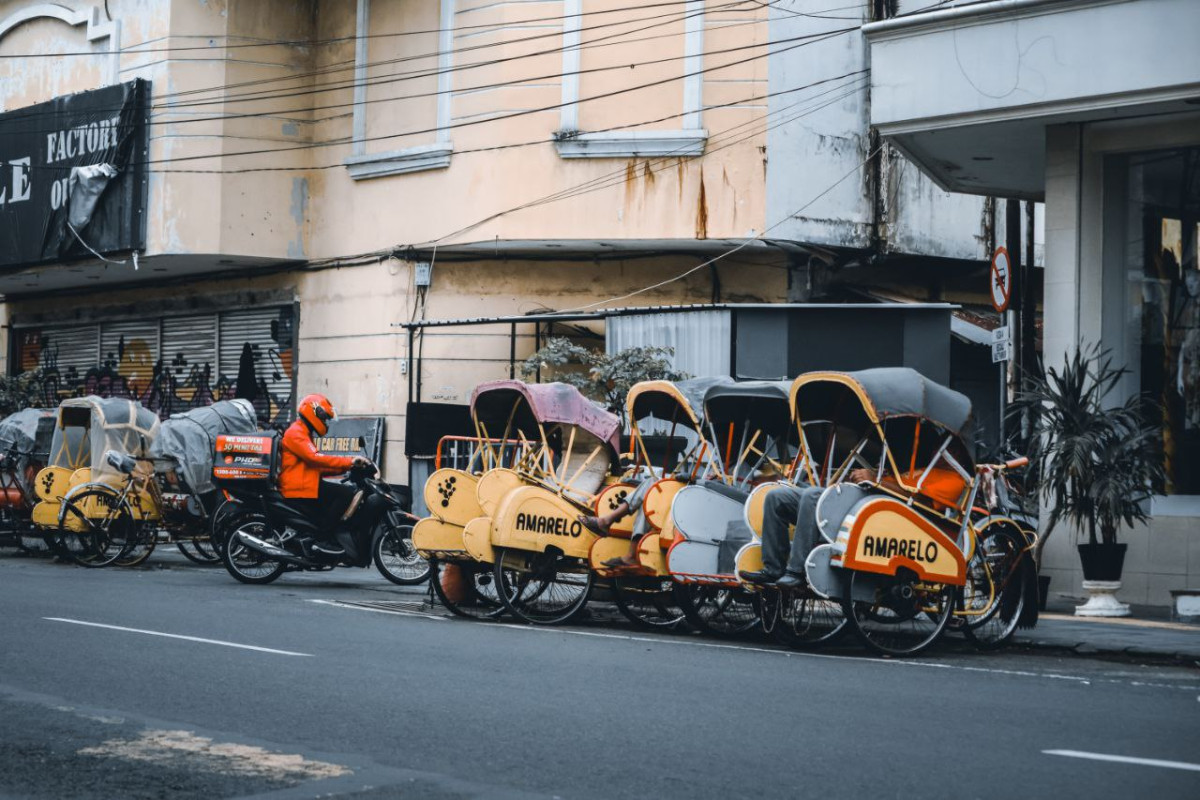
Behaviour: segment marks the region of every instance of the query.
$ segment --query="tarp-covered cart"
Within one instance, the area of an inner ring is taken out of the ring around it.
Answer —
[[[36,500],[34,490],[34,478],[47,461],[56,417],[53,409],[28,408],[16,412],[0,420],[0,546],[16,546],[29,551],[45,548],[41,539],[31,522],[31,513]]]

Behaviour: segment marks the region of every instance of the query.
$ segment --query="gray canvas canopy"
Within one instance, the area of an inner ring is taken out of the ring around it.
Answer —
[[[13,413],[0,421],[0,453],[14,450],[19,454],[25,456],[39,456],[44,459],[48,455],[55,415],[53,409],[26,408]]]
[[[911,368],[896,367],[871,369],[853,372],[819,372],[802,375],[791,385],[791,413],[802,421],[829,420],[847,424],[856,419],[873,423],[882,423],[894,418],[911,417],[932,422],[954,435],[969,456],[974,459],[975,425],[970,398],[929,379]]]
[[[791,381],[747,381],[735,383],[731,382],[713,386],[706,392],[704,400],[705,414],[718,433],[730,424],[746,425],[776,438],[788,433],[792,425],[788,402]]]
[[[697,425],[703,422],[705,395],[714,387],[734,384],[733,379],[728,377],[704,377],[673,381],[658,380],[640,382],[630,389],[627,404],[627,411],[631,420],[636,421],[651,417],[661,421],[675,421],[682,424],[689,421],[688,416]],[[686,413],[680,414],[681,408]]]
[[[245,399],[221,401],[172,416],[161,424],[159,432],[150,449],[150,457],[155,460],[155,469],[161,473],[177,469],[190,489],[202,495],[215,489],[211,476],[213,455],[216,438],[219,434],[245,434],[257,431],[256,411],[250,401]]]

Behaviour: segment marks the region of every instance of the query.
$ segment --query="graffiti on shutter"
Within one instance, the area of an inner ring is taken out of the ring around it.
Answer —
[[[64,398],[91,395],[135,398],[164,417],[222,399],[243,397],[252,401],[262,424],[284,424],[293,416],[295,315],[291,305],[181,317],[153,318],[136,322],[103,322],[98,325],[20,328],[17,367],[21,372],[40,368],[45,376],[45,405],[52,407]]]

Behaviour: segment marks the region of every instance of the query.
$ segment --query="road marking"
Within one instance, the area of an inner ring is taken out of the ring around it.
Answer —
[[[1200,771],[1200,764],[1156,759],[1152,759],[1069,750],[1043,750],[1043,754],[1075,758],[1149,766],[1190,771]]]
[[[319,599],[308,599],[307,602],[318,604],[384,614],[406,616],[439,621],[450,621],[447,617],[402,609],[390,609],[376,608],[343,601]]]
[[[301,653],[230,642],[197,637],[98,623],[66,618],[44,617],[45,620],[126,632],[138,633],[161,637],[255,651],[289,656],[312,657],[312,654]]]

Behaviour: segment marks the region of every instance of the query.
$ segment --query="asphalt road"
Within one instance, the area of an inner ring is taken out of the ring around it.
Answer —
[[[89,570],[0,555],[0,797],[583,797],[1088,797],[1200,798],[1200,671],[1013,653],[985,655],[947,647],[910,661],[886,660],[858,655],[798,655],[755,641],[727,643],[693,636],[645,634],[607,624],[554,629],[455,620],[417,612],[387,613],[340,603],[408,601],[414,609],[422,593],[391,587],[371,571],[287,575],[269,587],[241,586],[219,569],[202,569],[171,559],[169,568]]]

